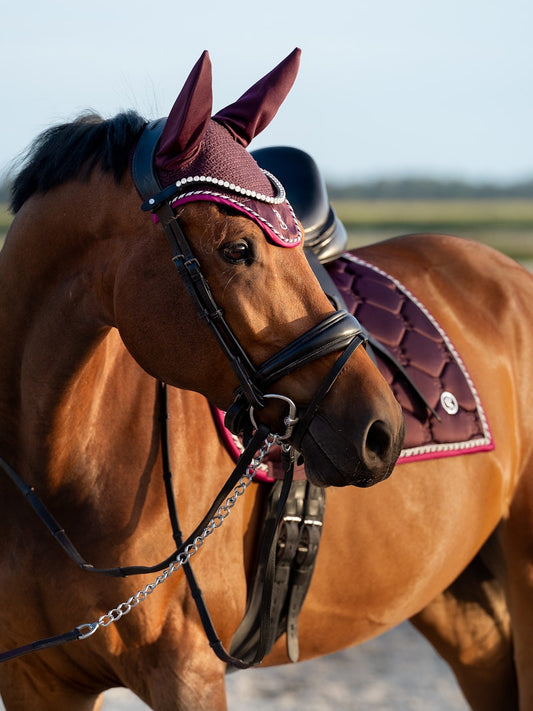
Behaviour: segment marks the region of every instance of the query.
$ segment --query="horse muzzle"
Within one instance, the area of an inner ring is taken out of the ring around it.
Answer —
[[[344,486],[351,485],[364,488],[372,486],[388,478],[393,470],[401,450],[405,429],[405,424],[402,417],[397,427],[396,419],[386,420],[362,415],[347,439],[346,428],[340,427],[331,421],[325,413],[319,411],[312,420],[301,441],[300,448],[304,457],[306,474],[311,483],[320,486]]]
[[[403,442],[404,424],[401,409],[391,393],[390,401],[373,408],[363,401],[356,411],[348,415],[337,414],[335,406],[323,404],[351,356],[360,345],[366,346],[365,332],[354,317],[342,310],[330,315],[325,320],[293,342],[258,368],[253,381],[263,393],[282,377],[323,356],[339,350],[339,356],[305,408],[297,410],[290,398],[272,393],[260,395],[262,401],[279,400],[278,406],[285,410],[285,417],[279,418],[281,429],[276,430],[278,440],[286,442],[302,453],[306,464],[306,474],[312,483],[322,486],[339,486],[352,485],[367,487],[387,478],[393,470]],[[256,427],[256,411],[242,391],[226,415],[226,426],[234,432],[251,431]],[[344,399],[349,402],[358,398],[356,393]]]

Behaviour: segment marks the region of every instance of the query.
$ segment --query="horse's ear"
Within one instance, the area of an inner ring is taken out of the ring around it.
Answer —
[[[268,74],[256,83],[234,103],[217,113],[213,119],[227,128],[235,139],[245,147],[268,125],[275,115],[291,88],[297,75],[300,61],[301,50],[297,48]]]
[[[174,168],[193,155],[201,143],[211,116],[212,106],[212,84],[211,63],[208,52],[204,51],[192,70],[181,91],[168,117],[160,140],[160,144],[156,158],[156,165],[167,170]]]

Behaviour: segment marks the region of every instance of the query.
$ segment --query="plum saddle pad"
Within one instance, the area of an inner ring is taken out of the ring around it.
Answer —
[[[347,253],[327,266],[328,271],[345,302],[347,308],[359,321],[369,333],[393,358],[387,358],[375,347],[374,354],[378,367],[402,408],[406,424],[404,446],[397,464],[492,450],[494,446],[488,422],[477,391],[464,363],[445,332],[423,304],[400,282],[377,267]],[[242,450],[240,443],[223,425],[224,413],[214,410],[214,416],[222,436],[229,450],[236,459]],[[274,452],[271,460],[262,467],[256,479],[260,481],[271,481],[282,476],[278,453]],[[417,395],[409,380],[414,384],[423,397]],[[295,474],[299,478],[304,475],[303,468]]]
[[[346,253],[328,266],[329,273],[345,301],[347,308],[379,343],[383,345],[401,367],[397,367],[376,348],[375,357],[380,371],[390,386],[402,408],[406,424],[406,434],[402,451],[398,463],[486,451],[495,448],[484,410],[474,384],[460,356],[447,335],[429,311],[403,284],[380,269],[350,254]],[[409,383],[402,370],[411,380],[434,411],[430,411]]]

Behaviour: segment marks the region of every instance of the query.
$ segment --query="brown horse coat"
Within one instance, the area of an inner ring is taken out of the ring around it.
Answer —
[[[330,488],[323,536],[315,574],[299,623],[302,660],[358,643],[410,617],[451,664],[473,709],[512,709],[533,710],[532,629],[531,386],[533,278],[514,262],[480,245],[440,235],[406,236],[361,250],[358,254],[400,279],[437,318],[461,354],[481,394],[496,445],[493,452],[402,465],[386,480],[401,441],[401,415],[388,387],[362,348],[356,351],[321,407],[321,424],[313,430],[321,442],[310,464],[310,476],[325,484],[379,481],[373,488]],[[215,428],[205,396],[224,410],[231,402],[236,379],[177,278],[160,225],[139,212],[139,200],[127,171],[115,176],[95,164],[85,181],[81,171],[24,195],[0,258],[0,453],[38,492],[86,558],[97,566],[148,564],[165,557],[173,549],[163,491],[154,375],[170,384],[170,427],[177,500],[184,533],[190,532],[202,517],[232,466]],[[7,710],[69,711],[98,709],[103,689],[118,685],[129,687],[155,709],[225,709],[224,666],[209,649],[182,573],[178,572],[130,613],[87,639],[8,662],[0,667],[0,688]],[[180,219],[211,286],[242,345],[258,364],[323,319],[332,310],[308,267],[300,246],[288,251],[268,241],[257,222],[209,203],[191,203],[180,208]],[[2,537],[0,572],[1,643],[4,650],[93,621],[146,585],[146,578],[105,579],[77,569],[61,552],[8,479],[0,478]],[[228,645],[244,609],[260,492],[253,487],[192,561],[221,638]],[[278,382],[277,391],[305,406],[336,360],[332,353]],[[389,432],[384,463],[370,447],[368,433],[377,421]],[[280,410],[268,407],[261,416],[274,428],[279,425]],[[266,662],[283,664],[286,658],[282,639]],[[248,262],[235,264],[233,257],[245,244]],[[41,160],[35,180],[50,167]]]

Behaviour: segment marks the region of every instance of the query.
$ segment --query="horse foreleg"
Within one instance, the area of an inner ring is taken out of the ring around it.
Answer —
[[[210,646],[203,630],[194,625],[181,627],[179,634],[173,634],[171,625],[167,627],[164,638],[160,638],[156,644],[136,650],[129,650],[122,656],[119,674],[123,685],[138,695],[149,707],[155,711],[227,711],[225,680],[226,665],[217,658]]]
[[[203,711],[207,709],[211,711],[227,711],[225,681],[224,674],[217,674],[216,678],[211,676],[207,668],[204,674],[201,669],[195,670],[189,669],[178,678],[166,673],[161,684],[153,685],[149,703],[151,708],[155,711]]]
[[[451,667],[466,699],[474,711],[512,711],[519,708],[516,677],[514,665],[509,614],[501,586],[478,556],[450,587],[436,598],[410,621],[426,638]]]

